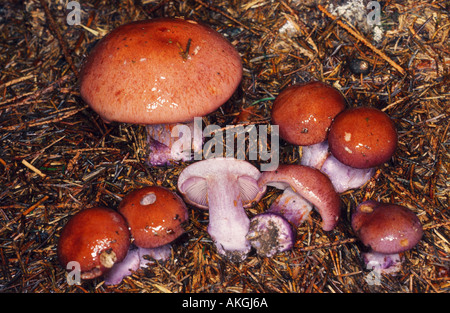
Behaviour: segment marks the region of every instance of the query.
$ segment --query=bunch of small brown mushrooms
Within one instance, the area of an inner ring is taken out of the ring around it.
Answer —
[[[124,196],[117,210],[103,207],[86,208],[75,214],[62,229],[58,245],[58,258],[65,268],[70,261],[79,262],[82,280],[103,276],[107,285],[119,284],[124,277],[156,260],[167,260],[171,255],[171,245],[184,231],[189,220],[187,204],[209,210],[208,232],[218,253],[233,262],[243,261],[252,251],[263,257],[270,257],[291,249],[295,245],[297,227],[308,218],[313,207],[321,216],[323,231],[332,231],[338,223],[341,214],[339,193],[362,186],[371,178],[376,167],[390,160],[397,147],[397,134],[393,122],[383,111],[369,107],[346,108],[346,101],[338,90],[320,81],[290,86],[281,91],[274,101],[272,109],[272,123],[279,126],[280,137],[289,144],[302,146],[301,164],[280,164],[276,170],[261,172],[247,161],[234,158],[214,158],[193,162],[180,173],[177,184],[181,196],[165,187],[149,186],[135,190]],[[119,122],[145,125],[148,132],[148,165],[153,166],[170,166],[171,162],[192,161],[192,155],[172,146],[181,135],[173,132],[174,126],[181,124],[193,130],[192,118],[210,114],[231,98],[241,80],[243,68],[240,56],[226,38],[210,28],[197,22],[180,19],[159,18],[131,23],[118,27],[98,42],[85,61],[80,76],[80,90],[82,98],[106,122]],[[359,204],[352,215],[351,226],[365,249],[362,254],[367,267],[385,273],[396,273],[401,267],[403,252],[414,247],[422,237],[422,227],[418,218],[411,210],[399,205],[368,200]],[[270,187],[283,191],[265,212],[249,218],[245,209],[259,201]],[[201,137],[192,147],[197,150],[203,142]]]

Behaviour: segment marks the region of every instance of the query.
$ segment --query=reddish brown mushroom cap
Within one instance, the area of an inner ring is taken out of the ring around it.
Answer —
[[[66,267],[69,262],[74,261],[79,262],[81,273],[81,278],[86,279],[91,279],[100,276],[107,271],[115,264],[123,260],[127,253],[130,243],[130,234],[125,219],[118,213],[111,209],[100,207],[96,207],[83,210],[74,215],[62,229],[58,243],[57,253],[60,262],[62,266]]]
[[[334,117],[345,108],[345,100],[339,91],[332,87],[321,82],[311,82],[304,84],[291,86],[281,91],[275,100],[272,109],[272,120],[274,124],[279,125],[280,136],[285,140],[292,144],[304,146],[320,143],[326,139],[328,131]]]
[[[412,211],[405,207],[393,204],[385,204],[374,201],[365,201],[358,206],[355,212],[352,216],[352,228],[363,244],[369,247],[375,252],[388,254],[399,253],[410,249],[416,245],[422,237],[423,231],[422,226],[417,216]]]
[[[234,47],[220,34],[208,27],[193,21],[178,19],[160,18],[150,20],[134,22],[120,26],[99,41],[88,57],[80,75],[80,90],[82,98],[105,120],[139,124],[151,124],[174,123],[188,121],[195,117],[203,116],[215,110],[229,99],[242,79],[242,65],[240,56]]]
[[[349,166],[357,168],[369,168],[377,166],[389,160],[394,153],[397,146],[397,133],[393,122],[387,114],[375,108],[361,107],[347,110],[339,114],[332,123],[328,137],[330,152],[341,162]]]
[[[179,196],[168,189],[157,186],[149,186],[131,192],[125,196],[119,205],[119,212],[124,216],[128,223],[135,245],[141,248],[154,248],[162,246],[171,242],[184,233],[183,223],[188,220],[188,212],[185,204]]]

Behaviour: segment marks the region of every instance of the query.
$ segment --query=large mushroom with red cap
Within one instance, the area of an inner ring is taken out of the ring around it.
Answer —
[[[305,221],[313,207],[318,211],[322,219],[322,230],[331,231],[336,227],[340,216],[340,199],[328,177],[317,169],[301,165],[280,165],[276,171],[263,172],[258,182],[261,190],[268,186],[283,190],[283,194],[274,201],[267,212],[254,216],[251,220],[249,232],[247,238],[260,256],[270,257],[281,252],[291,249],[295,242],[296,228]]]
[[[174,192],[166,188],[158,186],[147,186],[135,190],[127,194],[120,203],[118,210],[126,220],[131,234],[132,244],[125,259],[121,262],[115,265],[105,277],[105,284],[110,285],[114,285],[120,283],[124,277],[126,277],[139,268],[144,268],[154,260],[165,261],[171,256],[171,243],[184,233],[184,227],[185,223],[188,219],[188,213],[186,205],[180,197]]]
[[[395,152],[398,140],[395,125],[387,114],[375,108],[367,107],[359,107],[344,110],[334,118],[329,131],[327,141],[313,145],[304,148],[301,163],[305,165],[316,167],[329,176],[338,192],[343,192],[349,189],[361,187],[373,176],[376,167],[389,160]]]
[[[266,188],[258,186],[258,180],[261,174],[258,169],[247,161],[231,158],[215,158],[201,161],[191,164],[180,173],[178,181],[178,190],[183,194],[185,201],[197,207],[209,210],[209,219],[208,232],[214,243],[218,253],[235,262],[244,260],[252,248],[246,237],[249,230],[250,221],[244,208],[249,206],[260,198]]]
[[[164,18],[132,22],[118,27],[99,41],[89,55],[80,73],[80,93],[85,102],[107,122],[115,121],[119,122],[146,125],[153,138],[148,138],[151,152],[148,162],[153,165],[167,164],[178,155],[190,160],[191,154],[186,155],[177,151],[172,151],[170,145],[173,141],[170,136],[161,136],[157,134],[170,132],[177,123],[190,123],[194,118],[206,115],[214,111],[230,98],[241,81],[242,75],[242,62],[237,50],[221,35],[209,27],[197,22],[189,20]],[[182,137],[179,130],[175,130],[173,136]]]
[[[403,206],[389,203],[382,203],[377,201],[369,200],[359,204],[352,216],[351,224],[354,231],[359,239],[368,250],[362,253],[363,260],[367,268],[382,273],[387,273],[394,274],[400,270],[403,260],[402,256],[403,252],[411,249],[421,240],[423,233],[423,229],[420,221],[413,211]]]

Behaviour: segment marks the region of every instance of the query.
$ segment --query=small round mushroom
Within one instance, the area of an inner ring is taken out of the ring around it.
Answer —
[[[228,100],[236,90],[242,78],[242,63],[239,53],[223,36],[209,27],[195,21],[169,18],[157,18],[134,22],[119,26],[99,41],[89,55],[80,72],[80,93],[85,102],[107,122],[114,121],[135,124],[147,125],[149,146],[158,156],[149,158],[148,162],[152,165],[166,165],[175,158],[191,157],[176,151],[172,153],[171,140],[165,140],[168,136],[158,136],[159,129],[165,131],[172,129],[155,125],[166,124],[191,123],[194,118],[206,115],[214,111]]]
[[[80,276],[83,279],[92,279],[108,273],[115,264],[122,261],[126,255],[130,245],[130,233],[125,219],[118,213],[112,209],[101,207],[94,207],[82,210],[71,217],[60,233],[57,249],[58,258],[61,264],[65,269],[70,261],[78,262],[81,271]]]
[[[119,205],[118,211],[122,214],[128,223],[133,241],[136,246],[143,248],[155,248],[160,247],[171,242],[184,233],[183,225],[188,219],[188,212],[185,204],[179,196],[170,190],[166,188],[158,186],[148,186],[133,191],[127,194],[122,200]]]
[[[396,150],[398,138],[394,123],[387,114],[375,108],[365,107],[359,107],[346,110],[336,116],[331,126],[328,137],[329,148],[334,157],[344,164],[356,168],[363,168],[365,169],[375,167],[389,160]]]
[[[265,186],[270,186],[275,187],[284,191],[282,195],[273,203],[267,212],[257,215],[251,219],[249,231],[247,237],[259,255],[269,257],[281,252],[291,249],[295,242],[296,229],[309,215],[313,207],[318,211],[322,218],[322,228],[326,231],[330,231],[335,228],[338,222],[340,213],[340,199],[328,177],[317,169],[300,165],[280,165],[277,170],[263,173],[258,181],[261,189]]]
[[[358,205],[352,216],[351,224],[356,235],[359,239],[370,251],[362,253],[366,267],[382,273],[395,273],[400,270],[402,262],[401,253],[411,249],[419,242],[423,234],[423,229],[419,219],[414,212],[403,206],[392,204],[387,204],[369,200]]]
[[[271,116],[273,123],[279,126],[280,137],[292,144],[303,146],[311,145],[322,142],[326,139],[329,128],[335,116],[345,109],[345,99],[338,90],[324,83],[317,81],[307,83],[293,85],[282,90],[275,100],[273,104]]]
[[[243,261],[251,250],[251,246],[246,238],[249,228],[250,221],[244,209],[262,196],[265,189],[261,189],[256,182],[261,174],[257,168],[245,161],[232,158],[214,158],[193,163],[184,169],[179,176],[178,183],[178,189],[183,195],[186,202],[203,209],[209,209],[209,219],[208,232],[214,243],[218,253],[235,262]]]
[[[149,262],[145,257],[146,255],[152,259],[163,261],[169,259],[171,252],[171,243],[184,233],[184,224],[188,219],[188,213],[186,205],[178,195],[167,188],[156,186],[148,186],[133,191],[127,194],[122,200],[119,205],[119,211],[124,217],[128,224],[133,241],[133,245],[128,253],[127,258],[120,264],[115,265],[105,280],[105,284],[111,285],[120,283],[124,277],[129,275],[140,267],[146,267]]]

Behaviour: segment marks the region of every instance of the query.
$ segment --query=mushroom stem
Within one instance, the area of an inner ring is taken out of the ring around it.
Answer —
[[[170,164],[172,162],[183,161],[181,162],[191,161],[193,158],[193,152],[195,153],[201,151],[202,147],[203,137],[201,127],[201,117],[200,120],[194,119],[195,120],[185,123],[177,123],[148,125],[146,126],[147,138],[147,144],[148,156],[147,163],[151,166],[162,166]]]
[[[249,232],[247,238],[260,256],[271,257],[276,254],[290,250],[294,245],[296,237],[296,228],[305,221],[313,207],[308,201],[288,187],[284,190],[283,194],[276,199],[272,204],[267,212],[257,215],[251,219]]]
[[[366,268],[374,271],[381,274],[392,274],[394,275],[401,270],[403,260],[400,253],[385,254],[375,252],[371,251],[373,252],[368,252],[362,253],[362,257]]]
[[[251,248],[250,244],[246,237],[249,230],[250,221],[244,209],[239,189],[238,176],[231,174],[227,174],[211,178],[206,178],[208,187],[209,219],[208,232],[213,240],[218,252],[233,261],[238,262],[245,259]]]
[[[277,213],[281,215],[289,222],[296,227],[300,225],[305,221],[313,207],[310,203],[297,193],[292,190],[291,187],[286,188],[281,196],[277,198],[275,202],[270,206],[269,212]]]
[[[132,245],[123,261],[114,264],[110,271],[107,272],[104,276],[105,285],[116,285],[122,282],[124,278],[131,275],[132,273],[140,268],[146,268],[150,264],[154,263],[154,260],[163,261],[167,260],[171,254],[171,244],[167,244],[161,247],[153,248],[142,248]]]
[[[302,146],[303,154],[300,164],[313,167],[321,171],[329,177],[337,193],[341,193],[351,189],[355,189],[364,185],[373,175],[375,171],[374,168],[361,169],[348,166],[339,161],[332,155],[328,151],[329,147],[327,141],[308,146]]]

